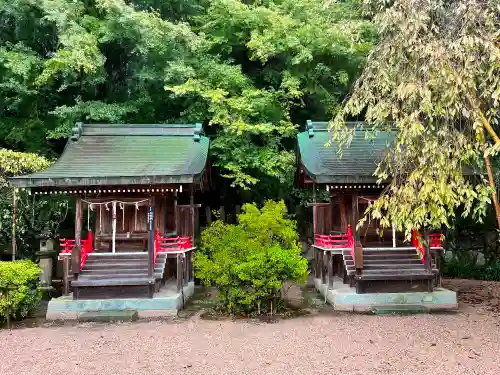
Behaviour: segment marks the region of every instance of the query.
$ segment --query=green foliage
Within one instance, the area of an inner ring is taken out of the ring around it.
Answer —
[[[307,260],[301,256],[301,248],[296,231],[296,222],[286,218],[286,209],[283,202],[268,201],[260,211],[254,204],[244,204],[242,214],[238,215],[239,225],[229,225],[217,220],[202,233],[201,247],[195,256],[194,261],[196,276],[202,280],[205,285],[218,287],[219,293],[219,301],[222,309],[232,314],[237,313],[249,314],[254,313],[271,312],[277,309],[281,302],[283,281],[291,281],[304,282],[308,274]]]
[[[309,118],[322,118],[333,114],[357,75],[374,37],[373,25],[363,16],[359,0],[337,2],[326,0],[242,1],[238,0],[176,0],[172,1],[146,0],[78,0],[0,1],[0,107],[0,144],[9,148],[51,155],[54,151],[52,139],[67,137],[75,121],[144,123],[204,121],[213,137],[212,152],[214,162],[234,186],[247,188],[256,185],[258,181],[288,183],[292,182],[294,165],[293,140],[297,126]]]
[[[11,318],[18,320],[25,318],[28,314],[36,308],[40,302],[42,294],[39,284],[39,275],[41,271],[39,267],[30,261],[16,261],[12,262],[0,262],[0,322],[7,321]]]
[[[396,130],[396,141],[375,172],[381,181],[390,178],[392,182],[379,200],[369,208],[368,214],[377,219],[386,227],[394,224],[409,235],[411,228],[450,226],[450,220],[458,209],[465,216],[470,215],[481,221],[485,214],[491,190],[479,173],[475,180],[464,177],[462,173],[464,167],[481,169],[483,155],[479,138],[485,119],[495,126],[498,117],[500,85],[500,46],[498,42],[499,19],[498,1],[494,0],[398,0],[393,3],[375,0],[376,15],[375,20],[380,32],[380,39],[370,54],[364,71],[355,84],[351,95],[334,123],[335,137],[343,143],[348,143],[350,130],[344,126],[344,119],[361,116],[376,130]]]
[[[7,179],[9,177],[29,173],[47,168],[52,163],[47,159],[32,153],[22,153],[0,148],[0,188],[5,188],[8,186]]]
[[[47,236],[56,236],[59,225],[64,218],[67,211],[67,203],[59,199],[53,199],[35,200],[35,196],[29,196],[26,191],[17,190],[16,195],[17,206],[16,229],[17,248],[19,252],[18,256],[32,256],[37,249],[37,237],[42,233]],[[12,211],[13,189],[8,186],[7,178],[17,175],[29,173],[47,168],[53,162],[46,158],[30,153],[22,153],[0,148],[0,254],[11,248],[12,234]]]
[[[500,261],[497,260],[485,265],[479,265],[472,261],[463,257],[457,257],[445,262],[442,270],[444,276],[455,278],[462,278],[492,281],[500,281]]]

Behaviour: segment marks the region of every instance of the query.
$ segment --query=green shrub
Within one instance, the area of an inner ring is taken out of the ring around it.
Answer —
[[[479,265],[474,262],[461,258],[454,258],[444,263],[443,270],[443,275],[448,277],[457,278],[475,279],[479,280],[494,281],[500,281],[500,261],[498,260],[489,262],[485,265]]]
[[[41,271],[37,265],[27,260],[20,260],[11,262],[0,262],[0,321],[7,321],[9,317],[18,320],[25,318],[28,314],[38,306],[42,294],[39,283],[39,275]]]
[[[196,275],[205,285],[218,287],[219,292],[218,299],[220,307],[230,313],[250,314],[276,311],[282,304],[282,288],[284,281],[304,282],[308,274],[307,260],[301,256],[301,249],[296,230],[296,223],[286,218],[287,211],[283,202],[268,201],[260,211],[254,204],[247,204],[242,207],[243,214],[238,215],[238,225],[229,225],[217,220],[202,233],[200,251],[195,255],[194,262]]]

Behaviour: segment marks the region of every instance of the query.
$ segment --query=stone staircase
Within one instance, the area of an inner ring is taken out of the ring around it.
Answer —
[[[122,253],[121,252],[104,254],[94,253],[89,254],[87,261],[77,280],[72,282],[75,299],[84,299],[128,297],[147,297],[159,289],[165,271],[167,256],[165,252],[158,253],[154,271],[154,277],[152,281],[148,276],[148,252],[138,252]]]
[[[422,291],[431,291],[438,271],[433,262],[432,264],[432,271],[426,270],[425,266],[417,255],[415,248],[411,247],[401,247],[397,248],[389,247],[380,247],[376,248],[363,248],[363,268],[361,274],[356,275],[354,261],[349,250],[343,250],[343,258],[347,273],[356,283],[358,293]]]

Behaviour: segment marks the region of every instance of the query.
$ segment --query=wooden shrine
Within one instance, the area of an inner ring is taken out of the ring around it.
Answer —
[[[83,124],[79,123],[75,127],[60,159],[46,170],[28,175],[13,178],[10,183],[17,188],[29,189],[31,195],[41,199],[49,195],[65,196],[75,201],[75,232],[73,238],[61,239],[61,257],[65,263],[67,273],[70,266],[67,259],[71,258],[71,266],[73,299],[82,299],[124,297],[150,297],[174,275],[178,292],[187,283],[193,280],[191,258],[198,226],[198,206],[195,202],[195,194],[202,192],[208,187],[208,161],[209,139],[203,136],[201,124],[169,124],[147,125]],[[66,283],[65,292],[69,291],[70,284]]]
[[[337,144],[333,141],[331,146],[325,146],[332,139],[327,122],[316,122],[308,121],[306,131],[298,134],[298,165],[296,179],[298,186],[313,189],[313,199],[312,204],[314,241],[313,248],[315,256],[315,274],[328,288],[332,288],[335,280],[339,280],[356,288],[357,293],[415,291],[419,290],[430,291],[439,284],[439,253],[442,249],[441,234],[430,234],[426,241],[415,231],[411,244],[405,243],[404,236],[393,229],[382,230],[377,221],[370,220],[361,227],[357,228],[360,216],[364,213],[369,204],[377,199],[385,187],[385,183],[379,184],[374,174],[377,164],[383,157],[394,137],[393,132],[378,132],[375,138],[368,136],[368,131],[359,123],[347,124],[354,128],[352,142],[339,153]]]

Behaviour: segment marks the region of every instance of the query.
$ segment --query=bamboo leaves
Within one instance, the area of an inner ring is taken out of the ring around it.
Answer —
[[[355,85],[351,96],[336,119],[334,127],[340,141],[344,140],[343,119],[348,116],[365,115],[366,120],[376,128],[396,127],[397,141],[375,172],[381,180],[390,177],[393,183],[367,213],[383,219],[382,223],[387,227],[394,223],[409,235],[411,228],[448,226],[456,211],[463,210],[464,215],[472,215],[480,221],[490,200],[487,195],[493,192],[483,175],[484,158],[478,133],[485,127],[496,144],[498,138],[491,124],[495,124],[498,111],[497,93],[500,73],[500,50],[497,42],[499,25],[498,3],[494,0],[481,1],[399,0],[392,5],[379,11],[375,18],[381,32],[380,40],[371,53],[366,67]]]

